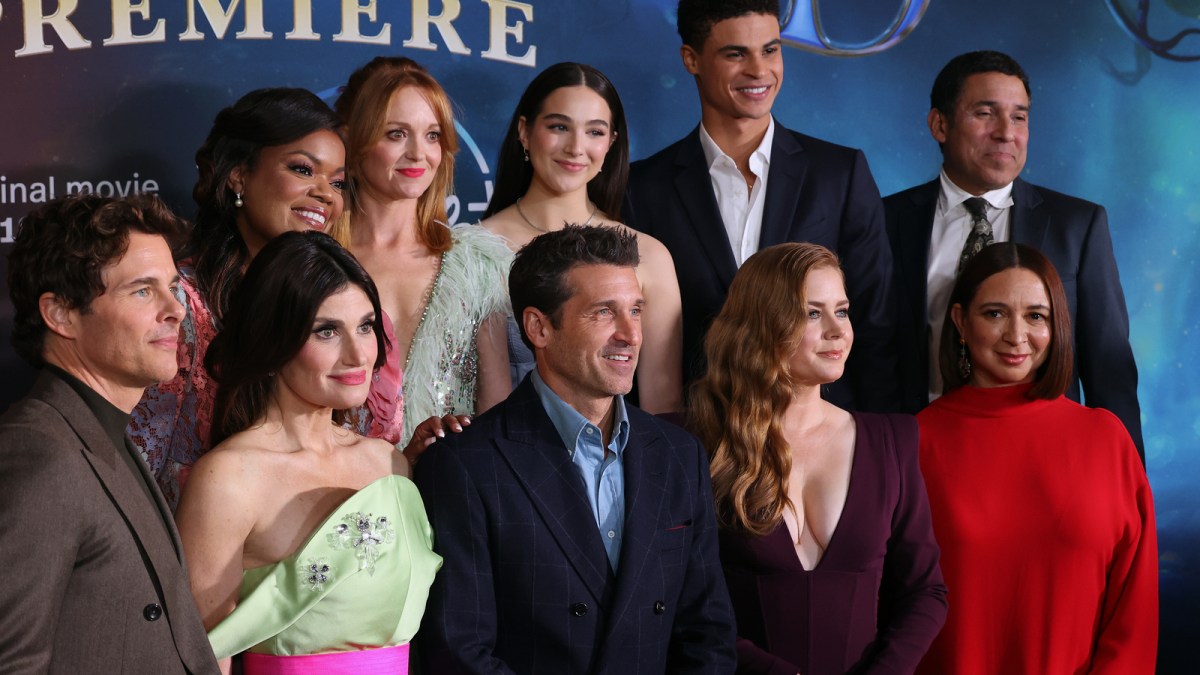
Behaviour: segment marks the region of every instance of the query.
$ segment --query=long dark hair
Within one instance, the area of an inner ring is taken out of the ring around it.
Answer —
[[[520,98],[501,147],[496,169],[496,182],[491,201],[483,216],[487,218],[512,205],[527,192],[533,177],[532,164],[524,160],[525,153],[519,137],[519,125],[521,118],[525,118],[527,127],[532,125],[536,117],[541,113],[544,102],[555,91],[563,87],[586,86],[604,99],[609,106],[615,139],[606,156],[601,171],[587,186],[588,197],[607,215],[614,218],[620,214],[629,176],[629,142],[625,115],[621,101],[614,85],[603,73],[589,65],[570,62],[551,65],[534,78]]]
[[[262,149],[292,143],[315,132],[325,130],[340,134],[340,122],[334,112],[312,92],[296,88],[266,88],[252,91],[218,113],[208,136],[195,155],[198,178],[193,190],[193,197],[198,207],[195,225],[185,255],[193,259],[196,284],[214,317],[221,320],[228,309],[232,293],[250,256],[236,225],[235,195],[228,184],[231,172],[241,166],[253,171]]]
[[[1063,395],[1070,383],[1073,375],[1074,357],[1070,315],[1064,288],[1058,274],[1053,265],[1040,251],[1027,245],[1011,243],[996,243],[986,247],[973,257],[957,278],[948,303],[939,351],[939,365],[946,392],[969,383],[969,379],[963,376],[958,364],[961,334],[951,318],[951,309],[959,304],[965,317],[980,287],[991,276],[1009,269],[1026,269],[1037,275],[1045,287],[1050,304],[1051,340],[1045,361],[1035,374],[1034,384],[1026,396],[1032,399],[1053,399]]]
[[[375,312],[374,332],[379,350],[374,366],[377,370],[385,363],[387,343],[383,327],[383,316],[376,286],[354,256],[328,235],[314,231],[282,233],[266,244],[247,269],[243,282],[234,293],[222,328],[211,344],[205,358],[205,365],[219,385],[215,402],[212,436],[213,445],[253,425],[263,417],[274,388],[273,375],[296,356],[310,336],[313,322],[321,305],[326,299],[353,284],[364,291]]]

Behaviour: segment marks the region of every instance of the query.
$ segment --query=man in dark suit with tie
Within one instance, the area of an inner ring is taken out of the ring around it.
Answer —
[[[563,674],[733,673],[735,664],[733,619],[717,552],[716,527],[706,453],[693,436],[622,401],[631,388],[641,340],[640,318],[644,303],[635,271],[638,260],[636,237],[608,227],[570,227],[536,238],[518,253],[509,276],[513,307],[537,366],[505,401],[474,420],[463,433],[438,442],[417,462],[416,475],[434,531],[435,549],[445,560],[433,588],[418,640],[428,672]]]
[[[677,11],[683,64],[695,80],[701,104],[701,124],[683,139],[632,166],[624,216],[628,225],[656,237],[668,248],[674,260],[682,297],[685,382],[691,382],[703,373],[703,339],[711,321],[723,305],[732,277],[745,259],[761,248],[784,242],[805,241],[821,244],[839,254],[845,276],[855,332],[855,349],[847,364],[847,376],[830,386],[825,397],[847,409],[893,411],[899,404],[896,391],[891,251],[887,243],[879,193],[862,152],[788,130],[774,120],[770,110],[783,80],[778,0],[681,0]]]
[[[980,51],[960,55],[949,62],[938,75],[932,88],[928,125],[944,156],[940,177],[884,199],[888,233],[895,258],[900,311],[897,344],[902,355],[900,377],[905,412],[915,413],[942,391],[935,358],[950,291],[961,262],[981,245],[995,241],[1011,241],[1037,247],[1055,266],[1066,290],[1075,344],[1075,377],[1066,395],[1078,402],[1081,382],[1086,405],[1108,409],[1121,419],[1144,458],[1137,390],[1137,372],[1130,344],[1128,314],[1113,253],[1106,213],[1102,206],[1024,182],[1019,176],[1024,165],[1029,132],[1030,90],[1027,76],[1015,60],[997,51]]]
[[[148,385],[172,378],[177,370],[177,343],[184,310],[175,293],[179,278],[166,237],[178,236],[183,226],[156,197],[116,199],[77,195],[49,203],[26,217],[9,256],[9,286],[15,312],[12,343],[19,353],[42,371],[31,392],[0,418],[0,566],[6,577],[0,588],[0,671],[36,673],[218,673],[218,668],[190,592],[177,533],[165,500],[137,451],[124,434],[131,412]]]

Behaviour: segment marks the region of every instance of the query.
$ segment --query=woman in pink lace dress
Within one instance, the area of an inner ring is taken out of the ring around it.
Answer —
[[[179,265],[188,314],[183,324],[179,352],[179,372],[174,380],[149,388],[133,414],[129,429],[173,509],[177,504],[188,469],[209,449],[215,387],[203,365],[205,353],[249,262],[268,240],[285,231],[314,229],[323,230],[342,213],[345,182],[345,151],[336,114],[314,94],[302,89],[275,88],[252,91],[217,114],[212,130],[195,156],[199,174],[192,194],[198,206],[195,225]],[[398,427],[399,419],[380,414],[380,418]],[[392,374],[398,388],[400,375]]]

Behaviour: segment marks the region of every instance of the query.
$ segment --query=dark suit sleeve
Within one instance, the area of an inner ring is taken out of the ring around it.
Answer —
[[[688,562],[672,632],[667,671],[671,673],[732,673],[736,668],[735,634],[732,610],[719,558],[713,494],[710,481],[707,454],[697,440],[692,440],[691,452],[695,454],[696,475],[691,484],[694,490],[693,526],[694,530]]]
[[[1112,247],[1106,210],[1096,205],[1083,244],[1076,284],[1078,303],[1076,318],[1078,325],[1073,327],[1079,372],[1086,405],[1107,409],[1120,419],[1130,434],[1144,463],[1145,459],[1137,391],[1137,370],[1129,338],[1129,321],[1127,308]]]
[[[6,672],[47,672],[50,666],[57,622],[83,535],[81,522],[88,514],[75,503],[71,482],[79,474],[51,439],[40,434],[12,431],[0,438],[0,570],[5,570],[7,578],[0,588],[0,668]]]
[[[897,376],[897,359],[894,343],[897,307],[893,286],[893,259],[887,236],[882,200],[862,151],[856,151],[840,229],[838,249],[851,307],[851,319],[855,337],[848,368],[848,382],[853,392],[853,401],[839,401],[851,409],[874,412],[895,412],[901,409]]]
[[[893,514],[880,591],[880,618],[877,638],[871,649],[872,659],[856,672],[878,674],[912,673],[941,629],[947,614],[947,592],[939,565],[940,551],[934,535],[928,499],[918,460],[918,427],[914,417],[897,415],[886,418],[892,432],[899,487],[899,502]]]
[[[500,674],[513,672],[493,655],[497,634],[496,596],[488,542],[488,527],[483,506],[472,478],[461,460],[460,453],[440,441],[422,456],[415,473],[416,482],[422,494],[434,533],[434,550],[443,557],[443,565],[431,589],[427,609],[417,638],[425,671],[432,673]]]

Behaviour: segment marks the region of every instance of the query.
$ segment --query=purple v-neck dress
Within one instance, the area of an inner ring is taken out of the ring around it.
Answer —
[[[721,557],[737,621],[739,673],[822,675],[848,673],[911,673],[942,626],[946,615],[946,591],[938,564],[939,549],[934,538],[925,487],[918,467],[918,427],[911,416],[854,413],[857,432],[846,504],[824,554],[813,570],[806,570],[799,562],[790,533],[783,521],[768,535],[760,537],[724,530],[720,536]]]

